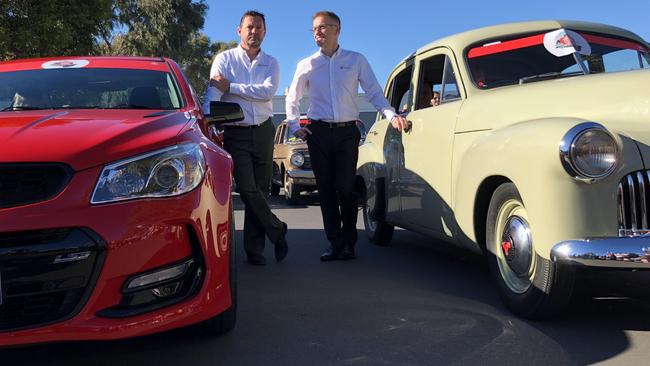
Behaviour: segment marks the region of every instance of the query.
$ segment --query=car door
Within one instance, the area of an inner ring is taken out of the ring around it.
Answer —
[[[407,115],[411,126],[410,131],[402,133],[403,166],[399,175],[399,190],[401,215],[407,226],[412,229],[429,233],[439,233],[452,236],[447,223],[452,222],[451,201],[451,171],[452,153],[456,120],[464,98],[462,86],[458,85],[456,63],[452,52],[446,48],[437,48],[415,57],[417,69],[413,79],[413,84],[417,85],[412,111]]]
[[[390,222],[397,224],[401,224],[401,215],[399,181],[400,177],[400,173],[403,167],[402,134],[394,128],[388,122],[383,148],[384,161],[386,168],[385,192],[386,196],[386,219]],[[412,105],[412,89],[413,60],[411,59],[396,69],[391,80],[389,85],[387,98],[390,102],[393,108],[401,115],[406,116]]]

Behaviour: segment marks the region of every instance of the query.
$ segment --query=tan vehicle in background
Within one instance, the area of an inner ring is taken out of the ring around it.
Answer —
[[[607,276],[617,270],[633,276],[647,276],[650,264],[650,46],[636,34],[623,29],[600,24],[566,21],[539,21],[495,26],[461,33],[434,42],[416,51],[398,64],[388,79],[385,94],[395,109],[404,112],[411,126],[405,133],[393,129],[386,119],[375,122],[359,152],[357,183],[363,199],[365,229],[372,243],[387,244],[396,225],[487,255],[489,266],[505,305],[519,315],[532,318],[550,316],[564,309],[571,297],[577,275],[585,271]],[[437,93],[439,104],[432,102]]]
[[[284,188],[284,194],[288,204],[293,205],[299,202],[301,192],[311,192],[316,190],[316,183],[310,162],[309,153],[306,142],[293,136],[289,136],[287,123],[283,121],[276,129],[276,133],[274,141],[273,162],[273,173],[271,187],[271,195],[278,196],[281,188]],[[300,123],[302,127],[309,122],[306,118],[301,118]]]

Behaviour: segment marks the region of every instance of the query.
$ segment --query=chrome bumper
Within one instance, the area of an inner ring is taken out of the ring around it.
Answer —
[[[551,259],[555,262],[559,262],[574,265],[579,265],[595,267],[620,268],[645,268],[650,269],[650,236],[642,236],[638,237],[613,237],[570,240],[561,242],[553,246],[551,253]]]
[[[291,170],[287,170],[286,173],[290,178],[297,179],[310,179],[314,180],[314,185],[315,183],[315,179],[314,175],[313,170],[293,169]]]

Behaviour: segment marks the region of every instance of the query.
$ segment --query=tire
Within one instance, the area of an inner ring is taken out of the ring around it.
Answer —
[[[394,226],[389,224],[382,219],[373,218],[371,214],[371,209],[368,203],[365,189],[362,196],[363,198],[362,204],[364,225],[366,234],[371,243],[382,246],[388,245],[392,239],[394,231]]]
[[[285,192],[284,192],[286,200],[289,205],[295,205],[299,203],[300,197],[300,186],[293,184],[289,182],[285,173],[283,176],[284,178],[284,188]]]
[[[575,272],[572,267],[555,263],[538,255],[534,246],[533,234],[530,230],[525,206],[514,184],[506,182],[496,189],[490,201],[486,225],[486,251],[490,271],[497,285],[500,296],[508,308],[517,315],[530,319],[549,318],[565,310],[569,304],[575,280]]]
[[[236,324],[237,304],[237,267],[235,235],[235,226],[232,202],[231,201],[230,224],[229,268],[229,277],[230,293],[232,301],[232,306],[216,316],[198,324],[195,327],[196,333],[203,335],[219,335],[227,333],[234,328]]]

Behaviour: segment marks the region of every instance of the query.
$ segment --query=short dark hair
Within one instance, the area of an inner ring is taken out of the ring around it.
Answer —
[[[265,18],[264,14],[255,10],[247,10],[242,16],[240,20],[240,27],[243,23],[243,20],[248,16],[261,18],[265,29],[266,29]]]
[[[312,20],[320,16],[326,16],[336,21],[340,28],[341,25],[341,22],[339,16],[334,13],[335,12],[329,11],[318,11],[313,15]]]

